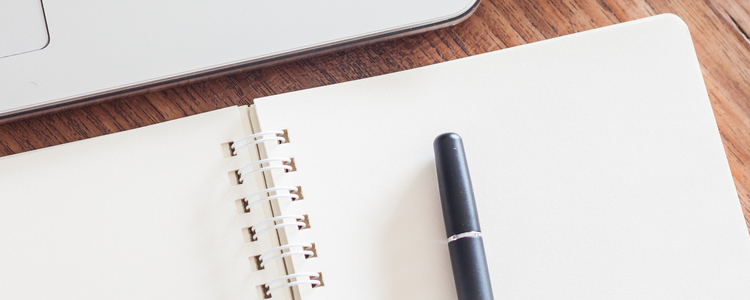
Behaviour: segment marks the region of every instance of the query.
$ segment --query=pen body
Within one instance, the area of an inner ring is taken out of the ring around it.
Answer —
[[[434,146],[439,188],[447,237],[467,232],[481,232],[469,172],[461,137],[454,133],[447,133],[439,136],[435,139]]]
[[[491,288],[491,284],[485,255],[483,241],[481,237],[468,237],[449,242],[448,244],[453,272],[458,298],[461,300],[492,300],[493,296]]]
[[[435,138],[434,147],[438,180],[449,250],[455,283],[459,300],[492,300],[493,296],[476,206],[467,163],[461,137],[454,133],[446,133]]]

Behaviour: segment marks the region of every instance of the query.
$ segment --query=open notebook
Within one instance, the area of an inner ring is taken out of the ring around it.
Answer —
[[[440,133],[451,131],[462,134],[473,181],[495,298],[499,299],[745,299],[750,291],[750,240],[687,27],[674,15],[663,15],[394,74],[259,99],[250,107],[228,108],[148,127],[16,155],[0,159],[0,298],[7,299],[414,299],[455,299],[435,172],[432,141]]]

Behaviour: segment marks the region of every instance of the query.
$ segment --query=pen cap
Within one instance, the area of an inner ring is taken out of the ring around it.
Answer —
[[[443,133],[434,140],[434,148],[440,195],[447,236],[449,237],[461,233],[480,230],[479,222],[467,163],[461,137],[455,133]]]

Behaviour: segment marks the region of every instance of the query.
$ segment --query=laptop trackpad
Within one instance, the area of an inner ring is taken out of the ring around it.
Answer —
[[[21,53],[42,49],[48,44],[49,38],[41,0],[0,0],[0,58]]]

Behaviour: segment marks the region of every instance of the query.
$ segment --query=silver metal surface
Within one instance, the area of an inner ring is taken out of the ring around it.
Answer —
[[[231,5],[220,5],[208,0],[192,2],[188,6],[177,0],[161,1],[156,6],[146,0],[138,0],[148,4],[149,10],[144,11],[138,3],[115,3],[114,7],[92,0],[75,0],[77,4],[66,2],[44,2],[44,9],[49,27],[50,44],[44,49],[0,59],[0,123],[44,113],[150,91],[330,52],[346,48],[404,36],[453,25],[467,18],[477,7],[479,0],[442,0],[438,2],[427,0],[361,2],[343,2],[336,0],[309,2],[297,0],[289,7],[275,7],[283,4],[270,1],[231,1]],[[88,7],[82,16],[68,14],[70,7]],[[281,20],[277,15],[263,12],[266,6],[276,8],[268,11],[283,11]],[[191,13],[173,14],[174,6]],[[366,19],[362,14],[373,15]],[[177,20],[163,17],[175,16]]]
[[[481,232],[475,231],[469,231],[471,232],[466,232],[454,235],[447,238],[448,243],[464,238],[470,238],[481,237]]]

